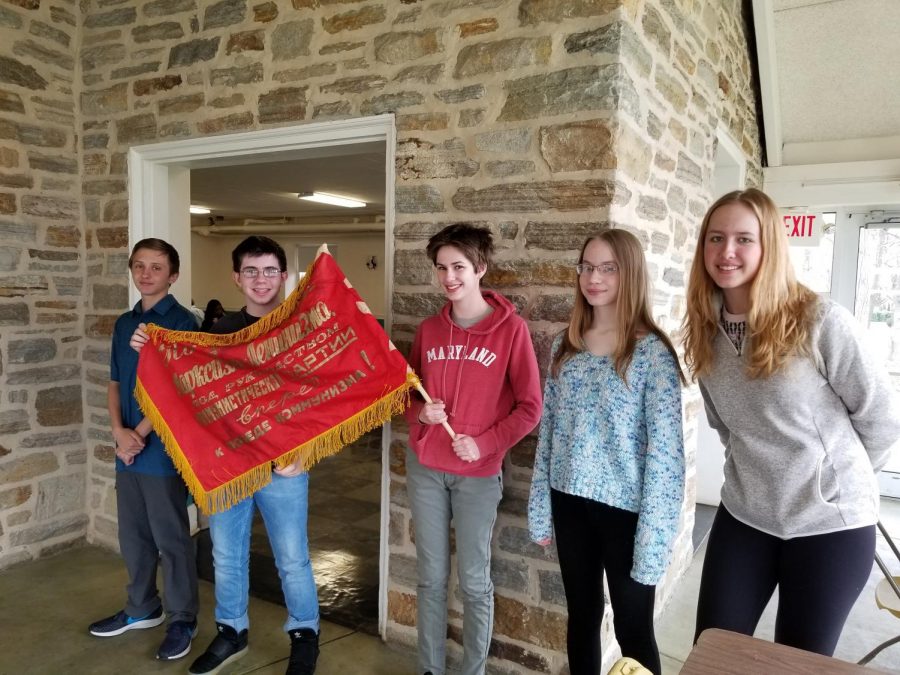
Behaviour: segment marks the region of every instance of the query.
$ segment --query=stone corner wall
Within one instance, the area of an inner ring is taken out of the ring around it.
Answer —
[[[0,568],[47,555],[83,540],[87,527],[85,508],[87,452],[84,433],[82,364],[85,251],[81,230],[80,187],[75,105],[73,94],[78,32],[78,9],[65,1],[53,7],[35,0],[23,0],[0,5],[0,244],[0,477]]]

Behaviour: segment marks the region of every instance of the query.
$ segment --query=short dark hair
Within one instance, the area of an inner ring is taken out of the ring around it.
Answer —
[[[445,246],[452,246],[459,249],[472,264],[476,270],[487,269],[494,252],[493,237],[488,229],[463,223],[456,223],[445,227],[429,239],[426,249],[427,254],[433,264],[437,264],[438,251]]]
[[[159,252],[165,254],[169,260],[170,268],[170,274],[177,274],[180,270],[180,258],[178,253],[174,246],[163,240],[158,238],[146,238],[137,242],[132,249],[131,253],[128,260],[128,267],[131,269],[134,257],[138,250],[143,249],[147,249]]]
[[[283,272],[287,271],[287,261],[285,252],[281,245],[269,237],[253,235],[246,238],[240,243],[235,248],[232,252],[233,272],[240,273],[243,258],[247,256],[254,257],[270,254],[275,255],[278,259],[280,270]]]

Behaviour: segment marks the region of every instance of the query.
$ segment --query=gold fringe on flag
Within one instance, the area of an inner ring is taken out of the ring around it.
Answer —
[[[181,476],[201,511],[206,514],[223,512],[271,483],[272,463],[267,462],[231,479],[221,486],[209,491],[204,490],[194,473],[174,435],[139,380],[134,393],[140,408],[160,437],[178,472]],[[420,384],[420,379],[410,370],[404,384],[380,398],[364,409],[328,430],[279,456],[274,462],[280,469],[301,460],[303,469],[307,471],[319,461],[334,454],[372,429],[389,421],[394,415],[402,413],[408,406],[411,390]],[[194,333],[188,333],[192,339],[198,336]]]

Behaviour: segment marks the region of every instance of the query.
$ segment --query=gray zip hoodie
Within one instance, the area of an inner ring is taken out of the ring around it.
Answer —
[[[785,539],[873,525],[878,519],[878,489],[875,473],[887,462],[892,448],[900,439],[900,406],[883,367],[878,365],[864,347],[859,324],[849,312],[830,300],[820,300],[812,338],[813,358],[797,357],[769,378],[751,379],[745,373],[745,359],[751,350],[750,337],[745,339],[741,357],[721,328],[715,339],[713,372],[699,381],[711,426],[717,430],[726,449],[722,503],[736,519],[761,531]]]

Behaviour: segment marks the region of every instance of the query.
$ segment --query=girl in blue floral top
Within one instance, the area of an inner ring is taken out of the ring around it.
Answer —
[[[550,545],[554,532],[569,614],[567,643],[571,675],[598,675],[601,665],[600,630],[604,609],[603,576],[608,575],[615,633],[623,653],[659,674],[660,662],[653,626],[655,587],[666,570],[681,511],[684,487],[684,462],[681,407],[681,385],[684,381],[673,346],[651,316],[649,282],[643,251],[637,238],[625,230],[609,229],[586,240],[579,259],[574,309],[568,329],[554,341],[528,509],[530,537],[542,546]]]

